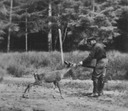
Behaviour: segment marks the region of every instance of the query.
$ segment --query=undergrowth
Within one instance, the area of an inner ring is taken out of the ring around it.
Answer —
[[[0,60],[0,69],[1,75],[8,74],[18,77],[22,77],[24,75],[32,74],[33,71],[37,70],[44,71],[51,70],[55,70],[64,68],[64,65],[62,65],[61,60],[61,56],[60,52],[55,51],[53,52],[27,52],[21,53],[17,52],[13,53],[1,53]],[[109,62],[107,70],[107,79],[128,79],[128,54],[119,52],[120,51],[110,51],[106,53],[109,60]],[[87,57],[89,53],[85,51],[86,52],[78,51],[74,51],[72,52],[64,53],[64,60],[70,61],[76,63],[77,63]],[[83,67],[79,67],[77,68],[73,68],[72,73],[73,71],[74,77],[74,79],[89,79],[91,76],[92,69],[87,68]]]

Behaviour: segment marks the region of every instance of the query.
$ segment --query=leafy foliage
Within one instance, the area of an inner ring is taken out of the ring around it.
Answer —
[[[12,32],[16,32],[14,36],[21,36],[25,35],[26,19],[27,18],[28,19],[27,24],[28,33],[43,32],[48,33],[50,27],[51,28],[53,29],[53,43],[56,45],[58,38],[58,28],[60,28],[62,32],[62,36],[64,45],[66,45],[66,47],[70,47],[71,49],[74,47],[76,48],[80,41],[84,39],[85,40],[91,36],[95,36],[99,41],[106,42],[111,42],[117,37],[123,33],[123,34],[127,35],[127,31],[125,31],[126,27],[125,29],[119,27],[118,24],[119,20],[123,20],[127,18],[127,7],[128,1],[126,0],[73,0],[22,0],[13,0],[13,2],[12,22],[11,25],[9,21],[10,1],[8,0],[1,0],[0,3],[0,21],[1,19],[0,26],[0,34],[1,36],[5,33],[4,30],[9,28],[10,26]],[[48,6],[51,1],[52,5],[52,15],[50,18],[48,15]],[[50,20],[52,23],[49,27],[48,23]]]

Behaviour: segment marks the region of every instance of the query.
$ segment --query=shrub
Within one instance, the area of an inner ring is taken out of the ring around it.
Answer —
[[[63,69],[64,67],[61,62],[61,57],[60,52],[55,51],[53,52],[34,52],[16,53],[5,53],[1,54],[0,61],[0,68],[3,74],[7,71],[8,73],[17,77],[20,77],[27,74],[31,71],[36,70],[41,70],[45,71],[45,69],[50,71],[51,70]],[[109,51],[107,54],[107,56],[109,60],[109,62],[107,70],[107,78],[110,79],[128,79],[128,54],[124,53],[120,53],[119,51]],[[75,52],[64,53],[64,60],[70,61],[76,63],[77,63],[87,57],[89,53],[85,51],[84,52],[80,51],[73,51]],[[77,68],[73,68],[74,79],[86,79],[91,78],[91,75],[92,69],[87,68],[83,67],[79,67]]]
[[[26,74],[26,72],[25,67],[19,64],[15,63],[12,63],[8,65],[7,70],[8,73],[16,77],[21,77]]]
[[[111,51],[107,53],[109,60],[109,61],[107,73],[107,77],[110,79],[127,79],[126,76],[127,78],[128,66],[128,54],[124,53],[120,53],[119,51]]]

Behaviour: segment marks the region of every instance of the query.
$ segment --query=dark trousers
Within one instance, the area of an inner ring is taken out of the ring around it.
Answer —
[[[104,78],[105,77],[101,76],[97,78],[93,78],[93,93],[103,93],[104,83]]]

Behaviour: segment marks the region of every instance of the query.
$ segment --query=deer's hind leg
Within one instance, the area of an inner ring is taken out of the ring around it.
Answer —
[[[36,85],[35,81],[34,83],[31,83],[27,85],[26,89],[25,89],[23,94],[22,97],[25,98],[25,95],[27,91],[29,92],[31,87],[35,85]]]
[[[58,87],[60,94],[61,98],[64,99],[62,95],[62,94],[59,83],[57,80],[56,85]]]
[[[57,84],[55,80],[53,83],[55,87],[54,86],[54,91],[57,86]]]
[[[55,80],[53,83],[53,88],[55,91],[56,86],[57,88],[56,82]],[[55,100],[55,97],[53,93],[52,95]]]

